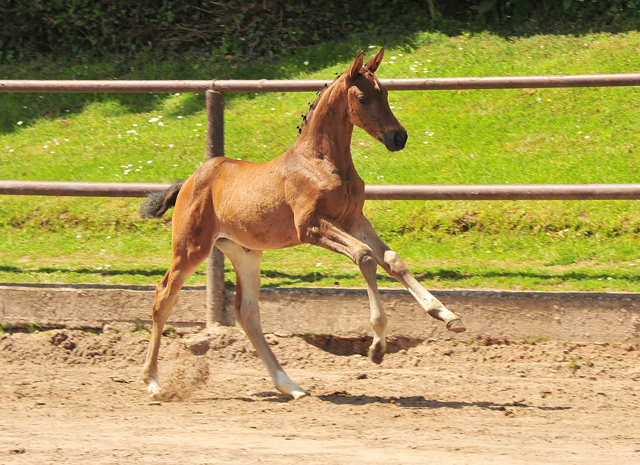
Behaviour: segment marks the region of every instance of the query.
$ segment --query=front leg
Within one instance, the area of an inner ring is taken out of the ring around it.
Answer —
[[[308,224],[298,226],[300,241],[319,246],[344,255],[349,258],[358,266],[366,281],[371,313],[370,323],[374,333],[373,342],[369,349],[369,356],[374,363],[381,363],[386,350],[386,337],[387,317],[382,307],[376,279],[377,266],[375,257],[370,247],[346,232],[328,218],[318,218]]]
[[[376,260],[385,270],[389,275],[400,281],[427,312],[431,316],[445,323],[447,330],[458,333],[467,331],[459,316],[449,310],[436,298],[423,287],[415,278],[396,252],[392,251],[379,237],[368,220],[363,215],[352,229],[353,235],[371,248]]]

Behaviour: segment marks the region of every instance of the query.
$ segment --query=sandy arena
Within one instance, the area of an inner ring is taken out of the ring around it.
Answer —
[[[321,337],[266,337],[292,379],[313,394],[296,402],[278,394],[241,330],[223,327],[209,333],[164,336],[159,367],[166,399],[152,403],[139,376],[148,341],[143,332],[108,330],[104,335],[68,330],[0,335],[0,464],[132,464],[297,463],[324,464],[360,463],[377,464],[510,464],[531,463],[572,464],[640,464],[640,347],[636,344],[580,344],[552,341],[531,343],[499,340],[468,340],[396,341],[380,367],[363,357],[367,342]]]

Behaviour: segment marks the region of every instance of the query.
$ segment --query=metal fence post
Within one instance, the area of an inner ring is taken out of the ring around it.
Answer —
[[[211,255],[207,260],[206,283],[206,326],[210,327],[217,323],[225,325],[230,323],[225,307],[224,255],[219,249],[214,247]],[[207,90],[205,94],[206,98],[207,126],[207,159],[224,155],[224,94],[213,90]]]

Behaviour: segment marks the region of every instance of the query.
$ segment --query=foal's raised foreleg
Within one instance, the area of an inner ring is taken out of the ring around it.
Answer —
[[[369,356],[374,363],[381,363],[386,350],[386,337],[387,317],[382,306],[377,285],[377,278],[376,274],[377,268],[376,260],[370,247],[328,220],[320,218],[315,225],[305,229],[306,234],[301,235],[301,239],[305,242],[323,247],[346,256],[352,260],[359,268],[366,282],[371,314],[370,321],[374,333],[373,342],[369,349]]]
[[[218,248],[223,251],[232,263],[236,272],[237,280],[235,304],[235,317],[244,330],[270,375],[277,389],[281,392],[292,396],[296,399],[309,394],[308,392],[293,382],[284,371],[278,362],[265,339],[261,327],[258,303],[260,284],[260,264],[263,251],[246,249],[230,240],[222,239],[217,242]]]
[[[354,227],[352,231],[354,235],[369,246],[372,250],[376,260],[385,270],[388,274],[401,282],[421,305],[426,310],[429,315],[445,323],[448,330],[455,332],[464,332],[466,329],[459,316],[449,310],[437,299],[422,286],[415,278],[396,252],[392,251],[379,237],[367,219],[364,216]]]

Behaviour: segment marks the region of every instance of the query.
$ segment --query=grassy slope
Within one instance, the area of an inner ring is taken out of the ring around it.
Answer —
[[[360,130],[355,130],[352,147],[355,164],[366,183],[431,184],[552,183],[638,183],[638,88],[594,89],[396,92],[389,96],[395,112],[410,134],[406,150],[392,154]],[[629,201],[595,201],[587,202],[367,202],[366,211],[383,238],[400,253],[428,287],[476,287],[530,289],[640,290],[640,254],[636,245],[640,222],[640,204]],[[0,178],[13,179],[164,182],[188,176],[204,159],[204,120],[202,95],[105,95],[0,94]],[[0,197],[0,281],[157,283],[169,263],[169,221],[142,221],[136,213],[142,200]],[[592,34],[580,37],[544,36],[509,40],[489,35],[450,38],[433,34],[420,34],[412,39],[413,46],[390,47],[378,77],[525,75],[637,72],[640,67],[640,33],[614,35]],[[27,66],[1,66],[0,78],[129,78],[278,77],[329,78],[345,69],[361,42],[309,49],[298,56],[263,67],[217,65],[195,58],[166,63],[141,62],[134,69],[122,62],[69,66],[43,61]],[[226,117],[226,154],[231,157],[262,161],[281,153],[294,141],[299,117],[314,94],[229,95]],[[363,285],[356,268],[343,257],[305,246],[291,250],[266,252],[263,267],[265,285]],[[190,284],[205,282],[201,271],[189,280]]]

